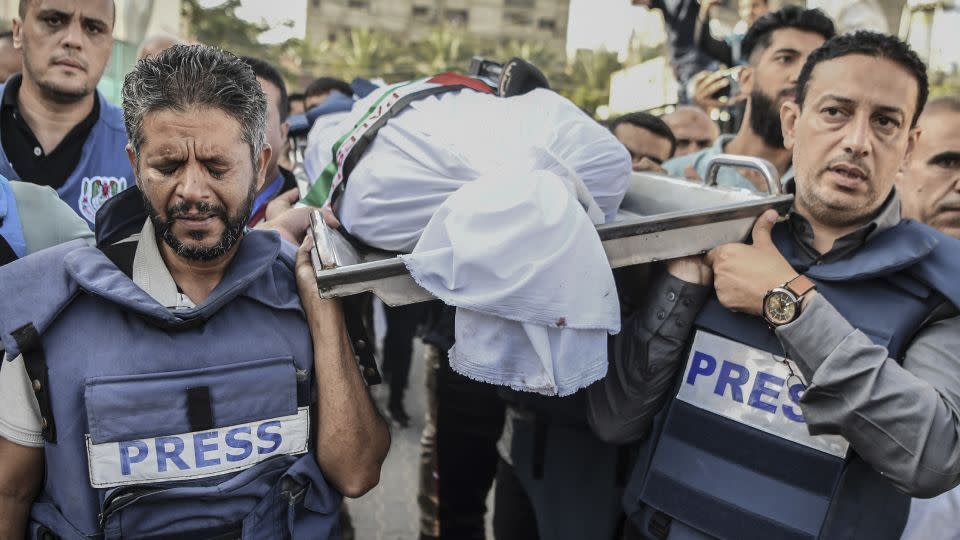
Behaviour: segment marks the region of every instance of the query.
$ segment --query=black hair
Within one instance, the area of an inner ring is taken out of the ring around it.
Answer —
[[[640,111],[624,114],[609,122],[608,127],[612,133],[618,126],[626,123],[637,127],[645,129],[662,138],[667,139],[670,143],[670,158],[674,155],[676,149],[677,143],[675,136],[669,126],[660,118],[652,114]]]
[[[340,79],[332,77],[321,77],[316,79],[307,86],[304,92],[304,99],[315,96],[320,96],[328,93],[333,90],[335,90],[349,97],[353,96],[354,92],[350,84]]]
[[[819,34],[827,41],[836,35],[835,25],[828,16],[818,9],[806,9],[792,4],[760,16],[749,28],[741,44],[742,59],[749,60],[755,51],[761,51],[769,47],[774,32],[781,29],[788,28]]]
[[[918,89],[916,108],[911,127],[915,126],[928,98],[929,88],[926,66],[916,53],[905,43],[895,36],[867,31],[859,31],[838,36],[829,40],[809,55],[798,76],[796,102],[802,109],[810,80],[816,65],[822,62],[850,55],[862,55],[880,59],[887,59],[907,69],[917,81]]]
[[[280,72],[274,66],[267,62],[260,59],[248,56],[241,56],[240,59],[250,66],[256,76],[265,80],[272,84],[279,90],[280,98],[277,104],[281,124],[285,121],[289,113],[288,96],[285,82]]]

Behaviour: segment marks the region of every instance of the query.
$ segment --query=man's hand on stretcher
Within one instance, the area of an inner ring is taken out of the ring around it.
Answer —
[[[303,241],[310,224],[310,213],[318,208],[308,206],[294,207],[300,197],[299,190],[295,188],[283,193],[269,203],[266,210],[266,220],[257,225],[255,229],[269,229],[276,230],[283,239],[295,245],[300,245]],[[330,209],[322,207],[320,210],[326,224],[330,227],[336,229],[341,225]]]

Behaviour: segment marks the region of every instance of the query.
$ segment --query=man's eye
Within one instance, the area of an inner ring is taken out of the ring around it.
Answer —
[[[822,110],[827,116],[833,118],[837,117],[841,114],[841,110],[836,107],[827,107]]]
[[[209,168],[208,169],[209,173],[213,178],[218,179],[222,178],[226,173],[227,171],[221,169]]]
[[[103,28],[100,27],[100,25],[94,24],[87,24],[86,26],[86,30],[88,33],[95,34],[99,34],[103,32]]]
[[[942,160],[938,163],[943,168],[955,170],[956,169],[960,169],[960,158],[950,158]]]
[[[877,124],[882,128],[888,129],[891,128],[898,128],[901,124],[889,116],[879,116],[876,120]]]
[[[60,26],[64,23],[65,19],[64,17],[56,15],[52,16],[48,16],[43,19],[46,24],[53,27]]]

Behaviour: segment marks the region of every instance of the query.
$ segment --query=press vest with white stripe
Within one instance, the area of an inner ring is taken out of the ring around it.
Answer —
[[[780,342],[761,318],[733,312],[723,307],[714,295],[699,313],[692,345],[675,396],[657,418],[655,432],[645,447],[623,499],[628,516],[639,516],[646,506],[715,538],[727,539],[779,539],[898,538],[907,518],[910,500],[857,455],[841,436],[810,436],[798,403],[805,385],[782,363],[784,353]],[[799,264],[795,245],[785,224],[775,226],[772,237],[786,260],[816,283],[818,291],[855,327],[888,351],[888,356],[901,362],[911,339],[937,307],[946,300],[960,306],[960,292],[954,276],[960,275],[959,242],[921,224],[905,221],[872,237],[863,248],[843,260],[809,267]]]
[[[62,538],[220,537],[229,538],[336,538],[340,496],[324,479],[312,451],[313,347],[296,289],[293,255],[273,232],[252,231],[244,237],[222,281],[203,304],[195,308],[172,311],[157,303],[99,250],[77,241],[58,246],[0,267],[0,333],[10,358],[22,353],[40,405],[44,425],[46,481],[31,510],[31,538],[48,531]]]
[[[108,102],[98,90],[94,97],[99,100],[99,116],[83,145],[79,162],[64,184],[57,189],[60,198],[70,205],[78,214],[86,219],[92,229],[97,211],[104,201],[136,183],[125,149],[127,142],[122,109]],[[20,180],[19,176],[13,168],[4,148],[0,147],[0,174],[11,180]],[[0,84],[0,96],[6,85]]]

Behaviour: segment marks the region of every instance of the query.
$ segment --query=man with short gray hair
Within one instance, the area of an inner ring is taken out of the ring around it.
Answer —
[[[0,387],[0,538],[77,537],[336,538],[341,494],[356,498],[376,485],[390,436],[359,373],[338,302],[319,297],[306,242],[297,253],[271,231],[244,231],[254,196],[262,184],[271,149],[264,141],[267,102],[252,69],[235,56],[211,47],[177,45],[137,64],[124,81],[123,95],[129,159],[149,214],[139,234],[97,249],[75,241],[19,260],[0,268],[0,336],[6,349]]]

